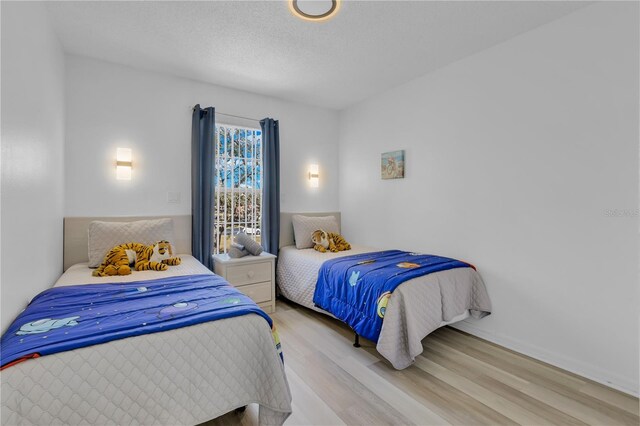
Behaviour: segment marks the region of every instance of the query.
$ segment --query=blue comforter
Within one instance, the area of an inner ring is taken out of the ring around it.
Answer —
[[[414,253],[397,250],[390,250],[381,252],[367,253],[343,257],[324,262],[319,272],[313,300],[318,307],[328,311],[341,320],[347,323],[356,333],[374,342],[378,341],[388,300],[392,292],[402,283],[414,278],[436,272],[457,268],[474,267],[468,263],[444,257]]]
[[[70,286],[49,289],[37,295],[10,326],[0,340],[0,365],[5,368],[23,360],[139,335],[169,330],[215,320],[253,313],[261,316],[272,326],[271,318],[249,298],[227,283],[223,278],[213,275],[190,275],[122,284],[99,284]]]

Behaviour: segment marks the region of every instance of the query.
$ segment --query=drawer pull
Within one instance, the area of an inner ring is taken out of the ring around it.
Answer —
[[[256,273],[252,270],[251,270],[247,272],[247,276],[250,278],[253,278],[255,274]]]

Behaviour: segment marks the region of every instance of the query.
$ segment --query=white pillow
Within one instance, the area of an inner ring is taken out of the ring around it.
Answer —
[[[165,240],[170,242],[173,241],[173,222],[171,218],[164,219],[144,220],[132,222],[110,222],[94,221],[90,223],[88,230],[88,247],[89,267],[97,267],[101,264],[109,250],[118,245],[131,242],[135,242],[150,245],[158,241]]]
[[[293,215],[292,220],[294,231],[294,238],[297,249],[312,248],[314,244],[311,239],[313,232],[319,229],[321,229],[327,232],[340,233],[340,229],[337,219],[333,216],[329,216],[315,217],[299,215]]]

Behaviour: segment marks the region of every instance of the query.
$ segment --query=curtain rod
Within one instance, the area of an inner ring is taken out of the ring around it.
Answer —
[[[216,111],[215,110],[215,114],[220,115],[231,117],[248,120],[258,122],[259,122],[262,120],[246,117],[230,114],[223,113]],[[192,111],[196,108],[195,107],[191,107]]]
[[[230,117],[249,120],[252,121],[259,122],[262,120],[252,118],[235,115],[223,113],[220,113],[216,111],[216,115],[217,114]]]

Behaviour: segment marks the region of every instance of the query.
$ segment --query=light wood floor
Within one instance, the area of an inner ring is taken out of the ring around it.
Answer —
[[[282,341],[286,370],[293,397],[293,413],[285,425],[375,425],[379,424],[454,425],[546,425],[640,425],[638,399],[448,327],[440,329],[423,340],[425,350],[412,367],[399,371],[393,369],[376,351],[373,342],[362,340],[362,349],[352,347],[353,334],[347,326],[326,316],[290,303],[278,302],[277,311],[273,316]],[[252,405],[242,414],[230,413],[206,425],[257,424],[257,406]]]

